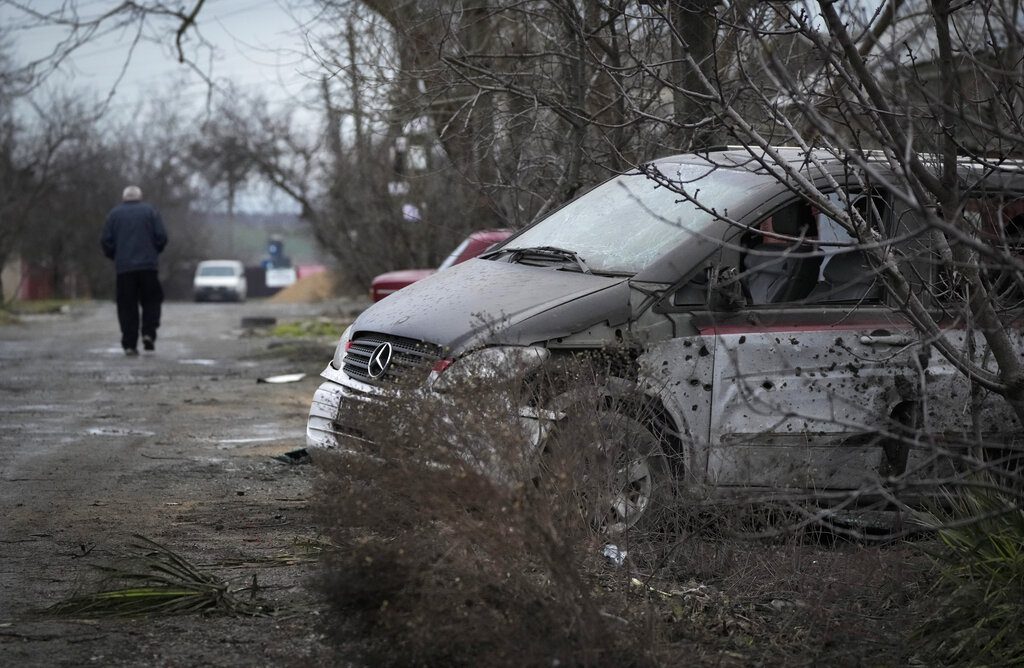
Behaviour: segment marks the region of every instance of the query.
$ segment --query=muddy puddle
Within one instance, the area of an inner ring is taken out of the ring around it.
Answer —
[[[305,435],[304,430],[299,428],[289,429],[283,429],[279,423],[269,423],[251,426],[243,431],[213,436],[209,440],[217,444],[218,450],[226,450],[259,444],[273,443],[282,441],[299,442],[304,441]]]
[[[117,436],[121,437],[134,436],[155,436],[155,432],[145,430],[116,427],[94,427],[86,430],[86,434],[94,436]]]

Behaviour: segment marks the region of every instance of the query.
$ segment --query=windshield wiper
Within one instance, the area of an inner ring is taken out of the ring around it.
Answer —
[[[538,247],[515,248],[503,248],[484,254],[480,258],[487,259],[510,253],[509,262],[516,263],[525,257],[533,257],[550,258],[558,260],[570,260],[574,262],[582,273],[591,274],[591,270],[580,255],[574,251],[552,246],[536,246]]]

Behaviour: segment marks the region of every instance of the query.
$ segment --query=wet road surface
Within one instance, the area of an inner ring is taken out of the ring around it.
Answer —
[[[270,456],[303,445],[305,414],[320,371],[332,352],[329,341],[292,345],[240,332],[242,316],[265,315],[285,319],[323,312],[326,307],[252,302],[244,304],[166,304],[156,352],[128,359],[120,350],[114,305],[105,302],[74,307],[70,314],[33,317],[18,325],[0,327],[0,584],[0,665],[308,665],[323,662],[325,649],[314,622],[318,604],[310,588],[311,565],[257,568],[318,535],[307,509],[313,466],[290,466],[273,461]],[[87,562],[117,561],[133,533],[145,535],[224,577],[258,578],[276,597],[307,612],[289,620],[183,617],[154,620],[51,620],[32,613],[95,584]],[[307,372],[305,380],[285,385],[257,384],[259,377],[292,372]]]

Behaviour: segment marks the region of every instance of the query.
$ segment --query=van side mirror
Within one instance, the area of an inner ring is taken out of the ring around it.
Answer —
[[[739,274],[736,268],[732,266],[721,267],[716,265],[708,268],[707,309],[714,311],[736,311],[747,304],[743,294],[739,279]]]

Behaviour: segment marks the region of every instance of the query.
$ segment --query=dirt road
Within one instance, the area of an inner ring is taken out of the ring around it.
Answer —
[[[246,337],[239,330],[242,316],[265,315],[285,319],[315,314],[324,307],[252,302],[242,305],[168,303],[155,353],[127,359],[120,349],[113,304],[76,306],[69,314],[37,317],[0,330],[0,666],[60,665],[309,665],[330,661],[317,627],[318,607],[311,560],[300,560],[301,545],[318,537],[307,504],[314,468],[276,463],[270,456],[303,445],[305,411],[331,347],[326,341],[294,346],[263,337]],[[196,564],[242,587],[256,580],[261,596],[299,611],[291,616],[246,618],[185,616],[159,619],[55,620],[32,613],[95,585],[95,574],[86,564],[116,562],[136,532],[161,543]],[[257,377],[301,371],[310,375],[293,385],[257,384]]]

